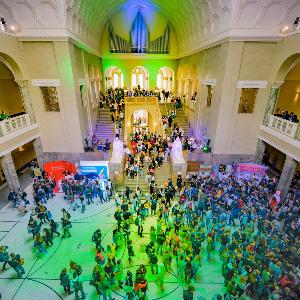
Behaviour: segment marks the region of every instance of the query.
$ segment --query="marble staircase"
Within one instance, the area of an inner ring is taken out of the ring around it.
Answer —
[[[183,128],[184,130],[184,135],[188,137],[192,137],[193,135],[192,129],[190,128],[189,123],[187,119],[183,109],[178,109],[176,112],[176,116],[174,120],[178,125],[178,126]],[[172,104],[168,103],[160,103],[159,105],[162,117],[163,115],[167,116],[169,111],[173,109],[172,106]],[[168,134],[170,133],[169,131]]]
[[[101,142],[105,142],[107,138],[108,140],[111,144],[114,140],[115,134],[115,126],[113,122],[112,124],[111,117],[111,113],[109,107],[105,106],[102,110],[101,108],[100,111],[96,126],[95,135],[97,139],[103,141]],[[123,123],[122,130],[122,134],[119,138],[122,142],[123,140],[124,129],[124,125]]]

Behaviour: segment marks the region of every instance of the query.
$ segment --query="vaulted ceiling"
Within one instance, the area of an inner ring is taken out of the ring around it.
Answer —
[[[92,47],[99,49],[102,32],[109,19],[120,10],[129,10],[138,7],[145,8],[152,12],[161,14],[170,22],[172,29],[176,33],[180,54],[199,48],[205,44],[225,37],[229,35],[234,36],[272,37],[279,36],[281,29],[286,26],[292,27],[293,22],[300,14],[300,0],[171,0],[51,0],[0,0],[0,16],[5,18],[8,25],[14,25],[20,30],[18,35],[29,36],[58,35],[62,34],[62,30],[66,30]]]

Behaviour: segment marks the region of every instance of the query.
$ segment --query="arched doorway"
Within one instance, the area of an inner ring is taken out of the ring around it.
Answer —
[[[132,124],[133,132],[143,131],[148,132],[149,130],[149,114],[147,110],[144,109],[134,110],[132,117]]]
[[[281,86],[278,97],[275,107],[274,114],[280,116],[284,115],[283,118],[293,120],[300,119],[300,62],[297,64],[292,66],[292,67],[285,76],[283,84]]]
[[[279,132],[292,138],[300,139],[300,127],[299,123],[300,115],[300,54],[296,53],[287,58],[278,68],[278,72],[276,74],[276,80],[272,84],[264,119],[264,125],[270,127]]]
[[[115,66],[112,66],[107,69],[105,73],[106,85],[106,90],[108,90],[110,88],[123,88],[124,84],[123,74],[120,68]]]
[[[20,91],[18,84],[15,81],[15,77],[11,69],[5,64],[0,61],[0,113],[4,112],[3,113],[9,117],[13,117],[14,116],[25,112],[25,108]]]
[[[167,66],[160,68],[157,75],[157,88],[160,90],[164,90],[169,92],[173,92],[174,84],[174,74],[173,70],[169,67],[165,67]]]
[[[132,71],[131,82],[131,86],[132,90],[137,89],[144,90],[148,90],[149,88],[149,74],[147,69],[143,67],[139,66],[136,66]]]

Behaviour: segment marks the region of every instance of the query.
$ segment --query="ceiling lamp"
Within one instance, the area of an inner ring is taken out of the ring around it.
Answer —
[[[281,29],[282,33],[284,33],[289,30],[289,26],[285,26],[285,27]]]

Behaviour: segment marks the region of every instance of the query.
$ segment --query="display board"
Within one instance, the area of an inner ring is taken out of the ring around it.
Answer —
[[[105,181],[109,179],[109,172],[108,161],[80,161],[79,170],[81,174],[82,175],[91,178],[98,178],[99,180],[103,180]]]

